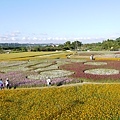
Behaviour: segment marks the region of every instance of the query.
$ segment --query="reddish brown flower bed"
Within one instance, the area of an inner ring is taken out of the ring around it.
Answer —
[[[115,54],[120,54],[120,52],[116,52]]]
[[[92,53],[79,53],[76,55],[83,56],[90,56]],[[93,53],[95,55],[98,55],[98,53]],[[104,53],[99,53],[99,55],[102,55]]]
[[[75,63],[67,64],[59,67],[62,69],[73,71],[76,73],[72,75],[71,76],[71,77],[76,78],[84,78],[92,80],[120,80],[120,74],[108,75],[96,75],[92,74],[84,73],[85,70],[98,68],[102,68],[113,69],[120,70],[120,62],[118,61],[98,61],[101,62],[105,62],[108,64],[106,65],[86,65],[83,63]]]

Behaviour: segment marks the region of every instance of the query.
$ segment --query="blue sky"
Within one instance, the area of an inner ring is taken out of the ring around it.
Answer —
[[[62,43],[66,41],[73,41],[78,40],[82,42],[83,43],[98,42],[107,39],[115,39],[120,36],[120,17],[119,13],[120,9],[119,4],[120,6],[120,0],[0,0],[0,42],[8,42],[31,43]]]

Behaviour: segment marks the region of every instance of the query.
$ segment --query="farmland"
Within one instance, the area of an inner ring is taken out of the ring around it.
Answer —
[[[62,81],[63,81],[64,84],[80,82],[82,81],[87,82],[120,82],[120,76],[119,72],[120,70],[119,53],[108,52],[107,51],[105,55],[104,52],[99,53],[97,52],[94,53],[95,57],[95,60],[91,61],[90,59],[89,61],[89,56],[94,52],[80,52],[77,54],[74,52],[64,52],[60,51],[62,52],[27,52],[21,53],[1,54],[0,57],[0,61],[1,59],[0,66],[0,75],[4,82],[7,76],[10,80],[12,86],[23,87],[28,87],[45,86],[46,84],[46,78],[49,77],[52,79],[52,84],[55,85]],[[67,56],[71,56],[68,59]]]
[[[5,89],[0,91],[0,100],[1,98],[0,105],[1,110],[0,113],[0,120],[7,120],[7,119],[11,120],[15,119],[16,120],[21,120],[25,119],[27,120],[31,119],[36,120],[36,119],[45,120],[52,119],[68,120],[72,119],[76,120],[80,119],[84,120],[88,119],[109,120],[116,120],[120,119],[120,84],[120,52],[77,52],[79,53],[68,51],[60,52],[28,52],[20,53],[0,54],[0,77],[5,81],[7,77],[9,78],[11,83],[11,87],[16,86],[17,90],[12,88],[8,90]],[[50,77],[52,81],[52,87],[46,87],[46,77]],[[89,57],[92,54],[94,54],[96,60],[90,60]],[[56,85],[62,82],[62,86],[59,87]],[[79,83],[79,84],[74,86],[71,84],[76,84]],[[69,86],[66,85],[69,84]]]

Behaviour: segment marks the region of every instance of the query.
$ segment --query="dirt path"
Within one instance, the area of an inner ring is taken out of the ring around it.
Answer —
[[[16,90],[25,89],[44,89],[47,88],[45,89],[50,88],[58,88],[65,87],[74,86],[78,86],[88,84],[112,84],[110,85],[115,84],[120,84],[120,83],[102,83],[88,82],[85,82],[81,83],[76,83],[70,84],[66,84],[59,86],[50,86],[40,87],[36,87],[22,88],[16,88]]]

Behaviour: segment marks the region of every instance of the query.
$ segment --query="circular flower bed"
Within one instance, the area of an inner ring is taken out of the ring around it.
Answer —
[[[86,62],[83,64],[88,65],[107,65],[107,63],[105,62]]]
[[[100,68],[96,69],[90,69],[83,72],[91,74],[104,75],[108,75],[119,74],[119,70],[111,69],[105,69]]]
[[[53,78],[57,78],[61,77],[68,76],[74,73],[75,72],[72,72],[64,70],[53,70],[49,71],[42,72],[38,75],[32,75],[28,76],[28,78],[33,79],[46,79],[48,77]]]

